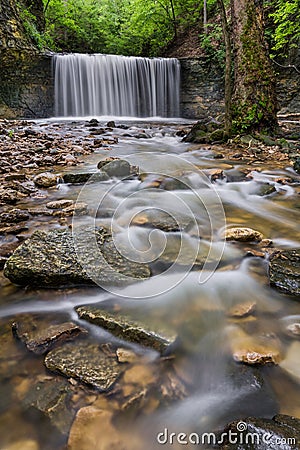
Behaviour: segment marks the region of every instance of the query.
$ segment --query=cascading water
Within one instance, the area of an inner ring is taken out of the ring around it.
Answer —
[[[55,88],[55,116],[117,116],[140,117],[179,117],[180,64],[176,58],[146,58],[96,54],[92,55],[84,54],[68,54],[64,55],[55,55],[54,60]]]

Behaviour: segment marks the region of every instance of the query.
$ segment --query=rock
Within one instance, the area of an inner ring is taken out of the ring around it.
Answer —
[[[275,186],[268,183],[263,183],[259,188],[258,192],[255,194],[261,196],[266,196],[271,194],[275,192],[276,192],[276,190]]]
[[[75,413],[70,406],[71,396],[72,392],[70,384],[65,380],[58,380],[55,378],[49,377],[45,377],[45,380],[39,381],[32,385],[23,401],[25,409],[36,411],[42,414],[50,420],[53,426],[54,426],[63,434],[68,434],[70,427],[75,415]]]
[[[98,163],[97,168],[100,169],[105,172],[111,177],[115,177],[120,178],[127,177],[131,175],[131,167],[128,161],[117,158],[111,157],[112,158],[107,158],[104,160],[102,160]]]
[[[132,280],[130,276],[137,279],[148,278],[151,273],[147,264],[140,264],[129,261],[116,251],[112,253],[113,242],[110,234],[105,228],[98,228],[94,230],[87,230],[83,228],[77,230],[72,233],[68,230],[55,229],[48,232],[37,231],[17,249],[7,262],[4,269],[4,275],[14,283],[21,285],[32,285],[44,287],[51,287],[93,284],[98,283],[105,285],[115,284],[125,284]],[[84,269],[78,259],[77,252],[80,253],[81,261],[87,264]],[[109,248],[104,248],[104,244],[110,244]],[[74,244],[74,239],[76,239],[76,250]],[[111,257],[108,264],[106,258]],[[108,256],[104,255],[107,250]]]
[[[15,204],[15,203],[26,195],[23,195],[17,191],[13,189],[7,188],[0,188],[0,203]]]
[[[100,123],[99,122],[97,119],[93,118],[87,123],[92,126],[96,126]]]
[[[295,450],[299,449],[300,443],[300,420],[293,417],[282,415],[276,415],[272,420],[252,417],[236,421],[229,424],[223,432],[222,449],[227,450],[268,450],[272,449],[277,450]]]
[[[300,347],[300,342],[296,341],[290,345],[287,351],[285,358],[281,361],[280,366],[286,372],[299,383],[300,381],[300,361],[299,357]]]
[[[60,209],[68,207],[73,205],[75,201],[66,199],[62,199],[60,200],[52,201],[47,203],[46,206],[47,208],[52,209]]]
[[[116,449],[125,450],[130,450],[137,447],[133,447],[131,440],[128,448],[126,444],[126,441],[122,435],[114,426],[112,420],[112,412],[107,410],[98,409],[93,406],[87,406],[78,411],[70,432],[67,449],[70,450],[112,450]]]
[[[54,186],[56,186],[58,176],[49,172],[43,172],[45,173],[41,173],[35,176],[33,180],[36,186],[43,188],[48,188]]]
[[[20,224],[17,225],[1,227],[0,230],[0,234],[9,234],[18,235],[18,234],[28,230],[29,229],[27,226]]]
[[[111,333],[116,337],[148,347],[150,347],[160,352],[165,351],[170,344],[175,340],[175,336],[160,330],[153,329],[143,321],[135,320],[128,314],[106,310],[101,306],[92,305],[82,306],[75,308],[80,318],[97,325],[105,329]]]
[[[67,377],[74,378],[101,391],[109,391],[112,387],[123,371],[123,366],[119,364],[114,356],[110,356],[103,352],[98,343],[80,342],[75,345],[70,343],[51,351],[45,356],[45,365],[50,371],[58,372]]]
[[[109,177],[106,173],[101,171],[102,172],[81,172],[67,173],[62,176],[64,183],[76,184],[80,184],[88,182],[99,182],[106,181],[110,178]]]
[[[256,336],[254,337],[247,334],[237,327],[229,327],[228,333],[230,344],[232,350],[233,358],[236,362],[240,362],[251,365],[262,365],[270,363],[277,364],[281,361],[282,357],[280,343],[274,336]]]
[[[30,439],[24,439],[16,441],[14,443],[5,446],[5,450],[40,450],[40,447],[37,441]]]
[[[16,223],[28,220],[30,217],[27,211],[19,209],[13,209],[12,211],[6,212],[0,214],[0,222],[5,223]]]
[[[107,127],[111,128],[115,128],[116,126],[115,122],[113,121],[108,121],[106,125]]]
[[[293,167],[295,171],[299,174],[300,174],[300,157],[298,157],[295,161]]]
[[[227,228],[224,233],[224,236],[226,240],[232,240],[242,242],[256,241],[257,242],[261,241],[263,239],[263,235],[259,232],[250,228],[245,228],[235,227],[233,228]]]
[[[273,286],[288,294],[293,295],[299,298],[300,292],[300,249],[293,249],[275,253],[270,257],[269,273],[270,281],[271,286]]]
[[[119,363],[132,363],[137,362],[137,361],[139,358],[137,354],[131,350],[123,348],[118,348],[116,351],[117,358]]]
[[[235,305],[229,309],[228,313],[228,316],[236,318],[240,318],[245,317],[251,314],[255,311],[256,307],[256,302],[250,301],[248,302],[242,303]]]
[[[133,218],[130,223],[131,226],[142,226],[154,228],[162,230],[166,232],[172,232],[181,231],[188,227],[192,222],[191,218],[185,215],[178,213],[174,214],[175,218],[169,213],[162,211],[158,209],[149,209],[137,214]]]
[[[0,270],[1,270],[3,269],[6,262],[8,258],[1,256],[0,257]]]
[[[283,317],[280,321],[281,326],[283,331],[286,335],[295,339],[300,339],[300,315],[293,315],[291,316]]]
[[[88,205],[84,202],[78,202],[74,204],[72,204],[72,205],[59,210],[54,212],[52,216],[59,217],[68,217],[73,215],[74,213],[76,216],[80,216],[87,215],[89,212]]]
[[[75,339],[78,335],[88,332],[85,329],[71,322],[67,322],[48,326],[41,322],[36,321],[31,317],[18,318],[18,322],[14,322],[12,325],[12,330],[15,337],[23,342],[29,351],[39,355],[45,353],[50,350],[53,346],[59,342]]]

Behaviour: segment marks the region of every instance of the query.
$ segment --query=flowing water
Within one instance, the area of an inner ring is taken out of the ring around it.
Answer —
[[[54,58],[55,98],[55,110],[56,116],[86,116],[91,115],[102,116],[107,115],[118,116],[141,117],[159,116],[164,117],[179,117],[179,103],[180,69],[179,61],[174,58],[155,58],[127,57],[114,55],[56,54]]]
[[[179,123],[126,123],[128,130],[117,128],[110,133],[120,139],[108,156],[122,156],[148,176],[121,181],[116,179],[80,186],[59,184],[59,189],[50,191],[47,200],[63,198],[78,199],[89,204],[90,215],[74,219],[74,226],[107,225],[112,229],[116,246],[130,259],[144,263],[159,260],[161,264],[153,265],[154,276],[148,280],[121,288],[78,288],[61,290],[23,289],[2,282],[0,314],[2,336],[0,354],[1,395],[0,399],[1,449],[24,449],[24,440],[34,440],[37,449],[46,450],[63,449],[67,438],[39,414],[28,408],[28,389],[39,380],[46,380],[51,374],[44,369],[42,357],[34,357],[12,338],[9,325],[26,312],[56,323],[69,319],[81,323],[73,307],[84,304],[111,301],[118,305],[125,305],[137,316],[152,324],[166,327],[181,339],[171,363],[177,376],[187,388],[184,395],[177,395],[177,387],[173,385],[175,399],[166,400],[158,389],[128,411],[120,406],[121,393],[113,392],[108,400],[122,444],[130,449],[181,448],[181,445],[158,445],[156,436],[168,428],[168,433],[191,432],[203,433],[220,428],[232,420],[249,416],[271,417],[275,410],[300,418],[300,381],[277,366],[267,366],[259,369],[268,384],[267,394],[251,395],[251,384],[246,376],[230,377],[233,351],[244,347],[254,340],[264,347],[278,349],[283,359],[292,341],[285,333],[285,323],[293,316],[299,317],[300,309],[298,300],[268,287],[267,259],[249,255],[249,251],[258,248],[253,244],[224,243],[222,232],[226,226],[247,226],[259,231],[279,249],[300,247],[299,211],[300,177],[292,169],[281,164],[253,164],[246,160],[215,159],[213,150],[182,142],[177,132],[183,126]],[[182,226],[180,231],[165,232],[161,229],[143,227],[133,220],[152,211],[158,221],[163,213],[180,224],[189,219],[188,226]],[[149,378],[162,377],[169,366],[158,362],[156,352],[138,349],[146,358],[143,363],[149,372],[143,372],[137,384],[145,388]],[[40,129],[59,129],[59,133],[72,133],[76,138],[89,134],[83,123],[66,121],[65,125],[49,122],[41,125]],[[103,395],[93,391],[84,394],[78,389],[76,408],[103,401]],[[241,319],[229,317],[228,312],[232,307],[249,302],[255,305],[255,312]],[[85,165],[78,170],[94,171],[98,161],[109,154],[104,147],[85,159]],[[89,339],[99,342],[115,339],[97,327],[82,321],[82,325],[89,328]],[[225,177],[213,183],[207,178],[207,170],[222,169]],[[31,229],[57,227],[57,221],[31,222]],[[262,198],[259,194],[263,182],[274,185],[275,192]],[[101,436],[94,438],[108,443],[115,438],[101,428]],[[241,171],[253,168],[253,179],[246,181]],[[131,137],[142,129],[146,130],[147,138],[139,139]],[[156,188],[162,180],[174,184],[165,189]],[[281,184],[279,178],[293,178],[295,183]],[[295,370],[300,362],[295,358]],[[28,201],[20,206],[29,207]]]

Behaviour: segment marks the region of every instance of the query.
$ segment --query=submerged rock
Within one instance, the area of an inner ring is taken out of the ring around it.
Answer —
[[[300,382],[300,361],[299,357],[300,353],[300,342],[296,341],[292,343],[288,349],[287,353],[284,360],[280,362],[280,367],[289,374],[292,378],[296,379],[296,381]]]
[[[186,228],[193,223],[192,219],[186,215],[177,213],[174,217],[169,213],[162,211],[158,209],[149,209],[135,215],[131,221],[130,225],[135,226],[142,226],[154,228],[169,232],[174,231],[172,232],[180,231]]]
[[[270,284],[288,294],[299,296],[300,294],[300,249],[291,249],[293,250],[288,250],[277,253],[271,256],[270,261],[269,272],[270,280]]]
[[[33,180],[36,186],[43,188],[48,188],[56,185],[57,183],[58,176],[49,172],[43,172],[45,173],[41,173],[35,176]]]
[[[72,392],[71,390],[71,386],[67,381],[62,379],[60,380],[50,377],[45,377],[45,379],[32,384],[23,402],[26,409],[36,411],[42,414],[50,420],[51,424],[57,428],[62,434],[68,434],[70,427],[76,413],[70,408],[70,401]]]
[[[19,321],[12,324],[12,330],[15,337],[23,342],[29,351],[31,351],[36,354],[42,354],[48,351],[56,344],[61,341],[72,340],[82,333],[87,333],[86,330],[76,324],[69,322],[47,326],[42,322],[35,321],[32,317],[19,318]]]
[[[263,239],[263,235],[259,232],[250,228],[238,227],[235,227],[231,228],[225,229],[224,236],[226,240],[230,240],[242,242],[256,241],[259,242]]]
[[[111,356],[103,352],[98,343],[82,342],[74,344],[72,342],[49,352],[45,359],[45,365],[50,371],[58,372],[67,377],[74,378],[101,391],[108,391],[116,381],[124,370],[122,365],[117,362],[115,356]]]
[[[254,337],[247,334],[240,328],[236,327],[228,327],[228,333],[230,344],[232,350],[233,358],[236,362],[240,362],[251,365],[277,364],[281,361],[282,357],[280,343],[276,337],[270,336],[260,336]]]
[[[148,278],[151,273],[147,264],[140,264],[132,262],[121,255],[117,251],[111,256],[111,246],[108,254],[111,258],[107,260],[104,249],[105,244],[113,244],[112,237],[106,228],[96,228],[96,230],[89,230],[82,228],[72,234],[69,230],[52,230],[48,232],[37,231],[17,249],[5,264],[4,275],[15,284],[24,285],[32,285],[46,287],[68,286],[85,284],[92,285],[96,283],[108,285],[113,284],[125,284],[136,279]],[[76,254],[80,254],[81,261],[87,265],[83,268]]]
[[[124,437],[113,425],[113,413],[110,411],[97,408],[93,406],[87,406],[82,408],[78,411],[70,432],[68,443],[68,450],[111,450],[115,449],[126,450],[133,450],[132,440],[129,439],[129,446],[126,445]]]
[[[236,421],[229,424],[223,432],[222,449],[231,450],[268,450],[272,449],[277,450],[295,450],[299,449],[300,443],[300,420],[290,416],[284,415],[276,415],[272,420],[252,417]],[[230,440],[230,432],[232,439]]]
[[[110,178],[109,177],[105,172],[100,171],[98,172],[81,172],[67,173],[62,176],[64,183],[76,184],[80,184],[88,182],[99,182],[106,181]]]
[[[161,352],[165,351],[170,344],[174,342],[175,337],[162,331],[154,330],[147,325],[144,321],[134,320],[127,314],[120,312],[109,311],[100,306],[93,305],[91,306],[88,305],[75,308],[80,318],[104,328],[118,338],[130,341],[144,346],[149,347]]]

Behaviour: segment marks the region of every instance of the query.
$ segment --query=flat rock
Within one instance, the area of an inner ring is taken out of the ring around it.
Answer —
[[[102,171],[98,171],[100,172],[81,172],[67,173],[62,176],[64,183],[76,184],[80,184],[85,183],[90,181],[95,182],[107,181],[109,178],[108,174]]]
[[[75,339],[78,335],[88,332],[84,329],[71,321],[53,325],[45,325],[45,323],[36,321],[31,317],[24,317],[13,323],[12,326],[13,333],[15,337],[23,342],[29,351],[31,351],[36,354],[43,354],[50,350],[53,346],[59,342]]]
[[[12,209],[14,210],[0,214],[0,222],[5,223],[16,223],[28,220],[30,216],[26,210],[16,209]]]
[[[274,336],[258,336],[254,337],[247,334],[240,328],[236,327],[232,327],[228,329],[228,334],[234,361],[252,365],[278,364],[282,358],[282,354],[279,341]]]
[[[44,188],[48,188],[56,185],[57,184],[58,176],[52,173],[48,172],[43,172],[45,173],[41,173],[35,176],[33,180],[36,186],[39,187]]]
[[[286,250],[278,253],[278,252],[271,256],[270,261],[269,270],[270,284],[275,287],[288,294],[300,297],[300,249],[293,249],[291,250]]]
[[[110,256],[110,260],[107,264],[103,250],[104,244],[112,243],[112,237],[106,229],[100,227],[88,233],[84,228],[76,230],[76,238],[69,230],[55,229],[48,232],[37,231],[19,247],[8,260],[5,265],[4,274],[9,280],[18,285],[32,285],[44,287],[51,287],[81,285],[92,285],[97,282],[105,285],[116,284],[125,284],[134,279],[128,279],[128,275],[136,279],[148,278],[151,273],[149,267],[145,264],[140,264],[129,261],[116,251],[114,257]],[[78,260],[77,253],[80,253],[81,261],[87,264],[84,269]],[[76,246],[73,240],[76,239]]]
[[[61,200],[52,201],[47,203],[46,206],[49,209],[60,209],[72,206],[74,203],[74,201],[73,200],[63,199],[59,199]]]
[[[299,359],[300,351],[300,342],[296,341],[290,345],[286,354],[285,359],[281,360],[280,366],[283,370],[287,372],[288,374],[299,382],[300,382],[300,357]]]
[[[193,223],[190,217],[186,216],[182,214],[176,214],[176,218],[166,212],[155,209],[148,209],[134,216],[130,224],[130,225],[135,226],[142,226],[159,229],[167,232],[178,231],[182,230],[186,228]]]
[[[256,302],[250,301],[248,302],[240,303],[231,307],[228,311],[227,314],[228,316],[236,318],[240,318],[245,317],[251,314],[255,311],[256,307]]]
[[[67,377],[74,378],[101,391],[107,391],[112,387],[123,371],[123,366],[119,364],[114,356],[110,356],[103,352],[97,343],[81,342],[75,345],[71,342],[49,352],[45,358],[45,365],[50,371],[58,372]]]
[[[267,419],[250,417],[230,423],[224,430],[225,441],[221,448],[225,450],[268,450],[272,449],[277,450],[298,450],[300,446],[300,420],[290,416],[281,415],[277,415],[271,419]],[[229,440],[230,432],[234,439]]]
[[[163,331],[153,330],[144,322],[132,319],[129,314],[105,310],[104,308],[96,305],[88,305],[77,307],[76,310],[80,318],[97,325],[105,329],[111,333],[116,337],[148,347],[150,347],[160,352],[165,351],[170,344],[175,340],[175,335],[171,336],[170,333],[166,333]]]
[[[224,235],[225,240],[230,240],[242,242],[256,241],[259,242],[263,239],[263,235],[259,232],[250,228],[234,227],[233,228],[229,228],[225,230]]]

